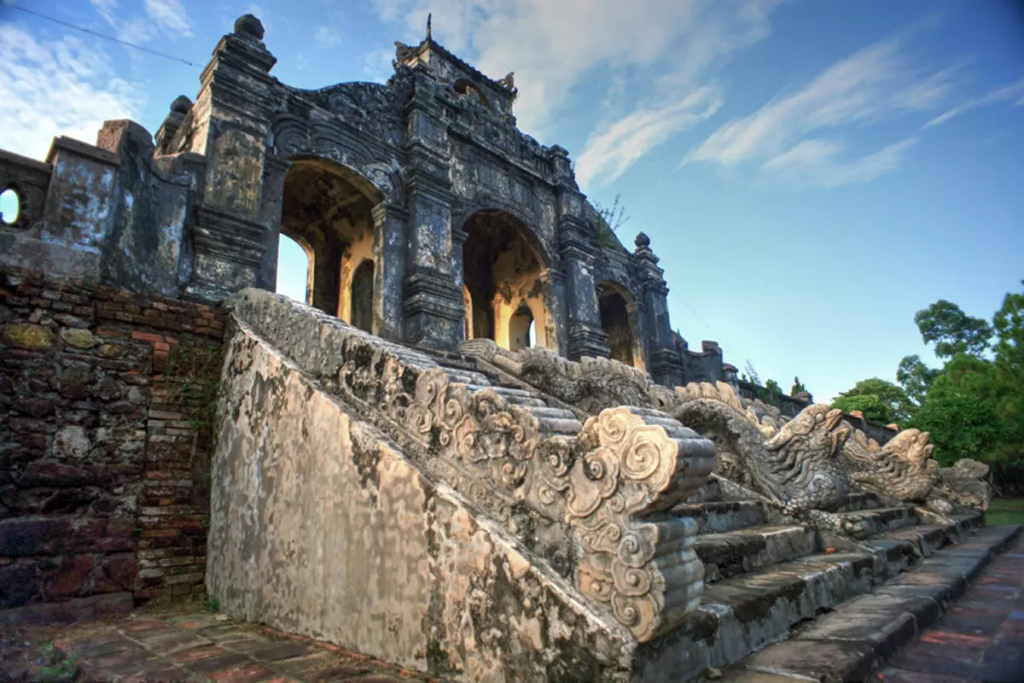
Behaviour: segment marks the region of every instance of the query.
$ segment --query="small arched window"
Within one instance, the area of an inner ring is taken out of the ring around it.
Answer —
[[[0,220],[4,225],[11,226],[15,225],[21,216],[21,199],[18,193],[14,188],[9,187],[0,192]]]

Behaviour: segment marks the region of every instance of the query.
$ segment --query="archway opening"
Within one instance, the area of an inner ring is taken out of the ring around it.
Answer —
[[[505,211],[481,211],[471,217],[465,227],[468,236],[463,248],[464,298],[467,338],[492,338],[500,347],[513,350],[533,345],[547,346],[546,324],[547,316],[544,301],[544,286],[541,274],[545,266],[540,250],[531,240],[532,234],[526,226]]]
[[[525,348],[529,348],[533,345],[534,321],[533,315],[529,308],[525,306],[521,306],[512,316],[509,325],[509,349],[512,351],[518,351]]]
[[[313,254],[311,248],[282,233],[279,237],[278,260],[275,291],[303,303],[309,303]]]
[[[604,284],[598,287],[599,314],[602,328],[607,336],[609,349],[611,358],[630,366],[635,366],[634,348],[635,340],[629,317],[627,297],[617,286]]]
[[[373,263],[374,222],[371,209],[383,199],[377,190],[365,179],[348,169],[320,160],[301,160],[293,163],[285,177],[282,207],[281,234],[303,246],[308,255],[309,271],[306,300],[310,305],[368,331],[373,327]],[[357,282],[357,270],[364,269]]]
[[[351,324],[360,329],[371,332],[372,320],[374,263],[371,259],[364,259],[356,269],[352,277],[351,296]]]

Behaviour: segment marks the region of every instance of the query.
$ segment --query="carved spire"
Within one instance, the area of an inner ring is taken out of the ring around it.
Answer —
[[[432,13],[428,13],[427,23],[426,30],[426,40],[428,41],[432,40]]]

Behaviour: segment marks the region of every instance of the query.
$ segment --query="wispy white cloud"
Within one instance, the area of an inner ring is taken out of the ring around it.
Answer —
[[[834,187],[844,185],[870,182],[880,176],[897,169],[902,163],[905,152],[918,142],[917,138],[912,137],[889,145],[877,151],[851,160],[843,158],[844,146],[833,141],[814,139],[802,141],[790,149],[764,163],[762,169],[780,173],[801,182],[823,187]]]
[[[929,128],[943,124],[956,117],[975,109],[1011,101],[1024,94],[1024,78],[1013,83],[996,89],[983,96],[968,100],[952,108],[924,124],[923,128]],[[1024,106],[1024,96],[1014,102],[1014,106]]]
[[[395,50],[380,49],[369,52],[365,56],[365,61],[363,69],[363,73],[370,81],[382,83],[388,80],[394,73],[392,62],[395,57]]]
[[[794,175],[801,173],[820,185],[829,186],[868,181],[897,168],[916,139],[906,139],[861,157],[854,151],[844,157],[844,148],[839,142],[825,138],[822,134],[858,127],[911,112],[921,112],[933,109],[948,95],[954,79],[956,69],[926,71],[913,66],[903,54],[901,40],[895,38],[871,45],[829,67],[806,86],[788,95],[776,98],[748,117],[725,123],[685,157],[684,162],[707,162],[728,168],[755,162],[764,171]]]
[[[320,25],[315,31],[313,35],[313,39],[316,46],[320,48],[329,48],[337,46],[342,42],[340,34],[338,30],[330,26],[324,25]]]
[[[639,108],[605,128],[591,134],[582,153],[577,160],[576,175],[580,184],[586,186],[598,180],[602,183],[612,182],[619,177],[634,163],[655,147],[661,144],[676,134],[710,118],[721,107],[722,99],[717,88],[705,87],[691,92],[680,100],[649,108]]]
[[[66,135],[93,143],[104,119],[137,118],[143,103],[142,95],[131,84],[117,76],[106,54],[73,36],[54,41],[38,40],[15,24],[0,24],[0,88],[7,96],[0,98],[0,147],[29,157],[44,158],[54,136]]]
[[[121,40],[136,44],[147,43],[162,35],[173,37],[191,37],[194,33],[191,19],[180,0],[145,0],[143,4],[143,13],[133,12],[121,7],[119,0],[91,0],[91,4],[97,12],[117,33],[117,37]],[[137,2],[130,2],[128,8],[137,8]]]

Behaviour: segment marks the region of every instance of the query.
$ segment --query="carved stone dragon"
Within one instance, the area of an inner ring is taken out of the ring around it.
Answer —
[[[583,358],[580,362],[569,361],[545,349],[534,348],[513,352],[498,348],[491,340],[472,340],[461,344],[460,350],[590,414],[618,404],[661,409],[716,443],[716,473],[745,485],[775,501],[790,515],[803,510],[833,510],[844,501],[851,487],[865,488],[907,503],[922,504],[939,513],[948,514],[955,504],[985,510],[990,496],[988,485],[981,479],[988,471],[981,463],[961,461],[956,468],[941,468],[933,458],[928,432],[906,429],[883,446],[842,421],[842,412],[820,404],[810,405],[792,420],[785,421],[776,410],[758,401],[750,402],[738,397],[728,383],[694,383],[672,390],[654,383],[645,372],[608,359]]]

